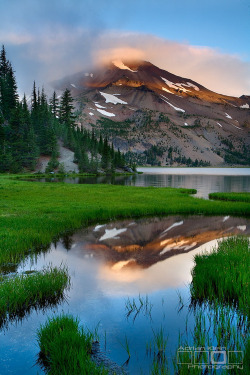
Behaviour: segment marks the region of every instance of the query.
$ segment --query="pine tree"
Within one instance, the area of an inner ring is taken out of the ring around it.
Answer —
[[[53,114],[54,118],[58,118],[59,112],[59,101],[57,97],[56,93],[54,90],[52,98],[50,99],[50,103],[51,113]]]
[[[11,112],[16,106],[18,102],[17,86],[15,77],[13,69],[10,62],[7,60],[4,46],[3,45],[0,55],[0,111],[1,115],[5,120],[9,120],[11,116]]]
[[[63,94],[61,99],[60,106],[60,111],[59,116],[60,122],[68,126],[69,127],[73,127],[75,124],[75,117],[73,113],[74,107],[72,103],[73,103],[73,99],[72,97],[69,89],[66,89]]]

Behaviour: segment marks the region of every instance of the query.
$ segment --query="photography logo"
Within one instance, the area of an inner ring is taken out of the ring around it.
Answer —
[[[186,366],[191,369],[191,368],[208,369],[228,369],[226,370],[235,369],[243,369],[243,351],[232,351],[228,350],[224,347],[180,347],[177,352],[177,364],[182,366]]]

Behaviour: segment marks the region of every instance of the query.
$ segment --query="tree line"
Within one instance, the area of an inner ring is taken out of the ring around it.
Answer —
[[[59,153],[59,139],[67,147],[74,151],[74,160],[78,165],[80,172],[91,172],[96,173],[100,170],[104,170],[107,172],[114,172],[116,168],[123,168],[125,164],[124,155],[119,151],[114,150],[113,144],[109,144],[108,139],[97,135],[77,126],[74,112],[73,99],[71,95],[70,90],[66,89],[59,99],[55,91],[49,100],[43,89],[39,90],[34,82],[30,100],[28,102],[25,94],[20,101],[18,95],[18,90],[14,71],[11,62],[7,59],[5,49],[3,45],[0,55],[0,172],[7,172],[16,173],[24,171],[35,170],[39,156],[50,156],[50,160],[47,168],[47,173],[59,169],[63,172],[63,166],[60,166],[58,161]]]

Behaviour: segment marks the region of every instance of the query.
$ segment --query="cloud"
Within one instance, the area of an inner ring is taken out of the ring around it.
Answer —
[[[102,36],[99,40],[99,49],[95,50],[94,54],[101,57],[106,56],[125,58],[132,58],[134,53],[134,59],[140,56],[163,69],[167,70],[174,74],[192,79],[212,90],[223,94],[239,96],[243,94],[250,94],[250,62],[244,62],[237,56],[223,53],[218,50],[201,46],[193,46],[187,43],[180,43],[162,39],[151,35],[133,34],[129,33],[123,34],[118,34],[113,32]]]
[[[56,79],[87,69],[94,69],[93,64],[119,58],[127,59],[146,60],[170,72],[193,80],[214,91],[229,95],[239,96],[243,94],[250,94],[250,63],[242,61],[240,57],[223,53],[218,50],[201,46],[193,46],[187,43],[180,43],[148,35],[136,33],[124,33],[115,31],[109,32],[101,28],[64,27],[57,25],[57,26],[45,28],[42,33],[38,32],[31,33],[26,30],[19,33],[13,31],[0,34],[0,38],[10,52],[10,58],[17,73],[18,82],[21,91],[31,92],[33,79],[40,86]]]

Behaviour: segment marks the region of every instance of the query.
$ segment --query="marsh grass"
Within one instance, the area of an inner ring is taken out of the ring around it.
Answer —
[[[10,320],[21,318],[32,309],[45,308],[57,304],[65,298],[65,289],[70,286],[70,279],[68,273],[67,268],[62,266],[59,268],[55,268],[49,267],[41,271],[28,274],[23,274],[13,277],[1,277],[0,282],[0,325],[5,324]]]
[[[250,192],[238,193],[231,192],[233,193],[210,193],[209,195],[209,199],[218,200],[228,201],[241,202],[245,202],[250,203]]]
[[[249,289],[250,263],[249,250],[250,240],[246,237],[237,236],[226,239],[218,243],[218,249],[214,248],[212,253],[207,254],[195,255],[195,265],[192,271],[192,281],[190,289],[192,299],[197,302],[210,301],[218,301],[232,305],[240,309],[243,313],[249,317],[249,312],[250,296]]]
[[[47,320],[43,326],[41,325],[37,332],[37,339],[40,349],[38,362],[47,374],[60,375],[69,375],[89,374],[93,375],[102,374],[108,374],[108,371],[96,365],[91,359],[91,355],[93,336],[88,330],[86,332],[79,324],[79,320],[70,315],[61,315]]]
[[[145,315],[143,316],[148,316],[151,320],[151,312],[153,305],[149,301],[149,299],[147,295],[144,297],[139,294],[138,299],[128,297],[125,303],[126,315],[128,319],[132,313],[133,317],[133,321],[135,321],[137,317],[141,312]]]

